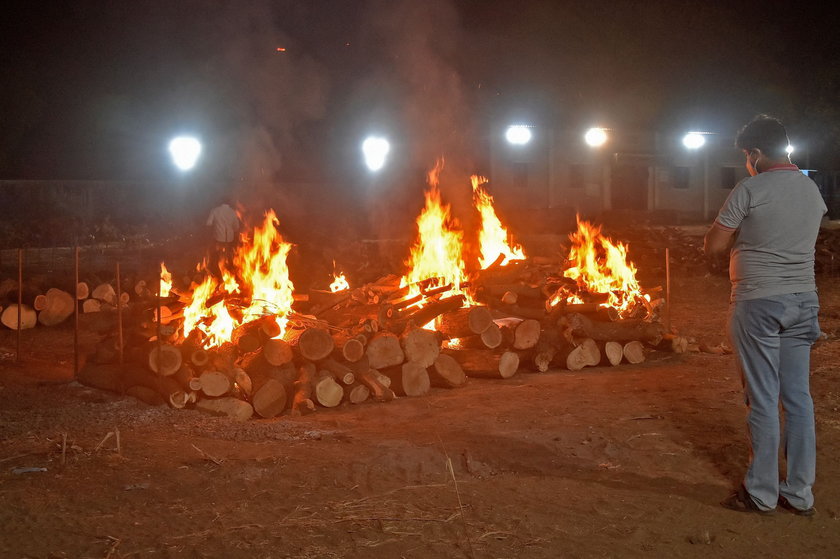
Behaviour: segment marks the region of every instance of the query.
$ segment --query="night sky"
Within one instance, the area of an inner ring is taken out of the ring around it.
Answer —
[[[299,180],[344,178],[359,170],[358,143],[366,132],[379,130],[395,138],[405,167],[429,167],[437,155],[446,155],[466,167],[479,164],[485,139],[513,118],[582,129],[596,122],[609,126],[672,129],[698,128],[730,134],[757,112],[780,116],[797,142],[809,144],[813,164],[837,166],[840,143],[840,79],[838,17],[830,7],[783,8],[773,2],[619,1],[290,0],[67,1],[20,2],[6,10],[0,31],[2,125],[0,129],[0,179],[169,180],[174,174],[165,152],[166,141],[178,131],[199,134],[207,146],[202,176],[219,180]]]

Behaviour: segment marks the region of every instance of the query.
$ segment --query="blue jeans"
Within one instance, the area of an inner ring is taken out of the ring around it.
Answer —
[[[793,507],[805,510],[813,506],[812,486],[815,480],[816,446],[814,411],[809,385],[811,346],[821,333],[817,319],[819,303],[816,291],[733,302],[730,308],[729,331],[744,384],[748,415],[747,419],[751,446],[751,460],[744,482],[745,488],[760,508],[766,510],[775,508],[780,495],[785,497]],[[784,448],[787,465],[786,477],[779,483],[780,408],[780,398],[784,412]]]

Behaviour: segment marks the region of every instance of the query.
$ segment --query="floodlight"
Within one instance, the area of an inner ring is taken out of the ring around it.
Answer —
[[[698,132],[689,132],[684,136],[682,141],[684,146],[689,149],[698,149],[704,146],[706,142],[706,140],[703,133]]]
[[[508,142],[513,145],[524,145],[529,143],[532,138],[532,133],[529,126],[523,125],[511,125],[506,129],[505,137]]]
[[[174,138],[170,142],[168,148],[174,164],[182,171],[188,171],[194,167],[201,154],[202,149],[202,145],[196,138],[187,136],[182,136]]]
[[[387,139],[382,137],[370,136],[363,141],[362,146],[362,150],[366,165],[370,171],[376,172],[382,169],[385,165],[387,156],[390,150],[390,144]]]
[[[600,147],[607,141],[608,137],[606,130],[603,128],[594,127],[589,129],[584,136],[584,138],[587,144],[592,147]]]

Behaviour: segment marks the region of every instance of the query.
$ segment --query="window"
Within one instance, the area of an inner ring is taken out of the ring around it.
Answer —
[[[673,188],[678,189],[688,189],[690,185],[690,175],[691,167],[675,167],[673,171]]]
[[[732,189],[735,185],[738,179],[736,177],[736,167],[722,167],[720,170],[720,187],[726,189]]]

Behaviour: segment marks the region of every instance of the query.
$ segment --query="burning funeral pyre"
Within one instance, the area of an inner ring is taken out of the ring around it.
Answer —
[[[80,382],[101,388],[128,393],[150,403],[166,403],[176,408],[192,407],[241,419],[305,413],[346,403],[391,400],[398,396],[421,396],[434,387],[456,388],[472,377],[506,379],[520,370],[544,372],[553,368],[576,370],[589,366],[641,362],[652,347],[684,352],[686,340],[666,332],[659,315],[664,303],[658,289],[642,290],[625,246],[603,236],[599,227],[579,218],[567,258],[529,258],[502,225],[481,177],[472,177],[473,201],[480,218],[477,263],[466,262],[464,235],[441,196],[437,180],[439,166],[429,174],[424,207],[417,220],[417,233],[403,276],[389,275],[355,288],[338,272],[329,290],[296,290],[289,278],[287,257],[292,247],[278,232],[279,218],[271,211],[243,238],[231,260],[220,262],[218,273],[211,273],[205,264],[198,266],[201,280],[179,290],[163,263],[157,289],[137,288],[142,297],[124,307],[119,337],[113,328],[114,311],[86,322],[103,337],[79,374]]]

